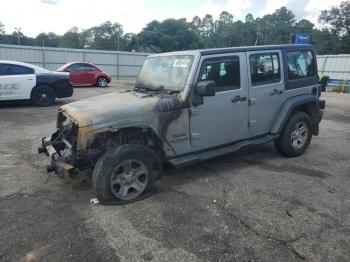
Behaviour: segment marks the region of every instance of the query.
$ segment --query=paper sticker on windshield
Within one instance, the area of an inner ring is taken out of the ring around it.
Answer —
[[[174,67],[179,67],[184,68],[188,67],[189,63],[190,63],[190,59],[186,58],[182,58],[184,59],[175,59],[173,66]]]

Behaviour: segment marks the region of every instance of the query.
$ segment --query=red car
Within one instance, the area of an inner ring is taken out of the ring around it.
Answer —
[[[90,63],[84,62],[71,62],[73,63],[68,63],[56,70],[59,72],[70,72],[70,82],[75,86],[83,86],[92,85],[102,87],[106,87],[111,81],[111,76],[107,73],[103,71],[95,65]]]

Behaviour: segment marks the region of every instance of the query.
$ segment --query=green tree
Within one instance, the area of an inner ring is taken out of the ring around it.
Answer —
[[[198,34],[191,29],[191,25],[187,23],[185,19],[168,19],[161,22],[157,21],[153,21],[148,24],[142,31],[133,38],[131,46],[135,49],[139,51],[154,52],[162,52],[182,50],[190,49],[194,49],[202,47],[201,39],[199,38]]]
[[[38,34],[34,40],[35,45],[40,46],[57,47],[59,44],[60,40],[60,36],[55,34],[51,32],[49,33],[40,33],[39,36]]]
[[[231,14],[225,11],[223,11],[220,15],[218,20],[216,21],[215,22],[215,31],[211,34],[216,34],[211,36],[216,40],[212,42],[214,42],[216,47],[224,47],[231,46],[232,44],[234,21],[234,16]]]
[[[335,54],[339,53],[338,50],[339,40],[338,36],[334,33],[333,33],[328,30],[325,29],[321,30],[315,30],[312,35],[313,42],[315,46],[317,53],[322,55],[323,54]]]
[[[245,22],[247,23],[251,23],[254,22],[254,18],[252,14],[250,13],[248,13],[245,18]]]
[[[0,21],[0,33],[1,35],[5,34],[5,28],[4,23],[3,25]]]
[[[339,7],[333,7],[329,10],[325,10],[321,12],[321,14],[319,18],[320,22],[330,25],[333,30],[340,35],[346,34],[350,35],[350,1],[345,1],[341,3]]]
[[[293,31],[298,32],[304,32],[309,33],[313,32],[314,28],[314,24],[310,22],[310,21],[306,19],[303,19],[295,23],[295,30]]]
[[[93,27],[84,31],[82,35],[85,40],[85,47],[94,49],[113,50],[125,50],[127,44],[124,40],[123,35],[123,28],[121,24],[117,23],[112,23],[108,21],[100,25]]]
[[[63,35],[60,39],[58,43],[58,47],[69,48],[75,48],[80,49],[85,47],[85,41],[81,34],[80,30],[76,27],[72,27],[71,29],[64,34]]]
[[[290,43],[291,34],[294,30],[295,16],[292,11],[284,7],[280,7],[282,8],[276,10],[273,14],[269,14],[255,20],[258,27],[260,27],[262,36],[260,44],[285,44]]]

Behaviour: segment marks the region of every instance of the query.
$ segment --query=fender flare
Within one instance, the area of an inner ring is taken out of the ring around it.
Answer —
[[[278,114],[270,131],[270,133],[272,133],[276,134],[281,133],[285,125],[292,114],[295,108],[302,105],[307,105],[314,104],[314,106],[316,110],[317,115],[317,119],[313,119],[314,122],[319,123],[322,117],[322,111],[320,110],[319,103],[319,98],[310,94],[303,94],[305,95],[301,95],[290,98],[284,102]]]

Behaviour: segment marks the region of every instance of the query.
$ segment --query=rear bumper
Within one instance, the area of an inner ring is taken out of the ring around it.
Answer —
[[[316,136],[319,134],[319,124],[321,121],[323,117],[323,111],[325,108],[325,100],[318,100],[318,109],[317,107],[315,111],[312,111],[312,134]]]
[[[319,108],[322,110],[326,109],[325,108],[325,100],[319,100]]]

